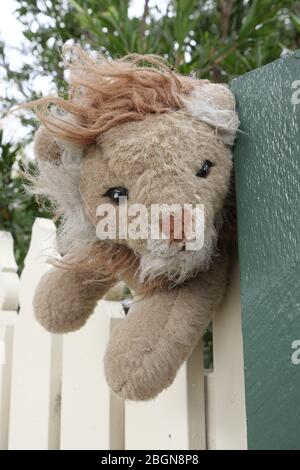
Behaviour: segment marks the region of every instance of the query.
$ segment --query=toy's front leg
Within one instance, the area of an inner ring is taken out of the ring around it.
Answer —
[[[75,272],[60,268],[54,267],[41,278],[36,290],[34,300],[34,310],[37,319],[42,326],[49,331],[55,333],[64,333],[76,330],[83,326],[90,315],[92,314],[98,300],[103,297],[108,290],[114,283],[113,279],[102,281],[90,273]],[[92,282],[86,282],[90,278]]]
[[[156,291],[152,296],[136,302],[130,309],[129,315],[113,330],[104,361],[107,381],[113,390],[124,399],[139,400],[146,400],[154,397],[173,382],[178,369],[193,349],[199,338],[205,331],[208,326],[213,314],[221,302],[226,288],[227,268],[227,261],[223,259],[214,265],[211,270],[203,273],[185,285],[169,290]]]

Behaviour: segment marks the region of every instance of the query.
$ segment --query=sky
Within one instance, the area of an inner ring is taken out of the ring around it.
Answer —
[[[24,63],[32,64],[32,57],[24,57],[17,49],[26,43],[26,39],[22,33],[22,24],[14,17],[14,12],[19,4],[14,0],[2,0],[1,4],[0,25],[0,39],[6,43],[6,52],[9,52],[8,56],[10,65],[13,70],[17,70],[21,68]],[[5,129],[4,137],[6,141],[16,142],[21,139],[26,135],[26,130],[20,126],[19,121],[16,116],[10,116],[0,121],[0,127]],[[35,87],[37,92],[41,92],[45,94],[49,93],[51,79],[46,77],[37,77],[34,82]],[[132,0],[130,6],[129,15],[138,17],[142,16],[144,3],[142,0]],[[5,75],[4,70],[0,68],[0,96],[7,92],[16,95],[12,86],[8,87],[7,82],[3,79]],[[164,12],[169,0],[149,0],[149,7],[157,6]],[[28,150],[29,154],[32,152]]]
[[[0,37],[6,44],[12,48],[11,50],[10,59],[12,65],[17,67],[21,60],[20,55],[14,48],[19,46],[23,43],[25,39],[22,33],[22,26],[17,20],[14,16],[13,13],[16,8],[17,4],[14,0],[6,0],[1,3],[0,28]]]
[[[13,13],[16,8],[17,4],[14,0],[5,0],[5,2],[2,2],[1,8],[0,25],[1,36],[8,42],[13,44],[15,41],[20,42],[22,39],[22,34],[20,29],[18,26],[18,21],[14,18]]]
[[[9,46],[14,47],[21,45],[24,41],[24,37],[22,34],[22,25],[18,22],[13,13],[18,4],[15,0],[2,0],[1,4],[0,27],[0,36]],[[129,14],[132,16],[141,16],[143,12],[143,7],[144,3],[143,0],[131,0]],[[149,5],[150,8],[156,5],[163,11],[164,11],[169,0],[150,0]],[[11,54],[11,60],[14,65],[18,65],[21,56],[13,52]]]

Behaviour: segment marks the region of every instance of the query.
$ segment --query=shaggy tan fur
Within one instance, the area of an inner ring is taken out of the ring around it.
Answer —
[[[161,58],[149,55],[141,56],[132,54],[119,60],[109,61],[102,56],[94,59],[79,48],[73,47],[70,51],[71,57],[68,65],[70,72],[70,86],[69,99],[64,99],[53,96],[40,99],[25,106],[34,108],[37,116],[43,125],[55,136],[83,145],[91,143],[101,134],[111,128],[125,122],[142,120],[145,114],[162,113],[184,107],[183,98],[193,87],[193,80],[176,75],[165,63]],[[57,105],[58,111],[49,110],[49,105]]]
[[[98,299],[102,298],[110,287],[122,280],[138,294],[128,316],[113,332],[105,358],[106,377],[113,390],[124,398],[142,400],[151,398],[172,383],[178,369],[203,333],[225,294],[231,226],[226,209],[232,169],[231,148],[238,124],[233,94],[224,86],[177,75],[157,58],[135,56],[112,62],[94,59],[77,49],[71,63],[70,94],[68,101],[52,97],[37,101],[34,106],[44,126],[36,133],[35,150],[39,163],[39,172],[33,179],[32,192],[48,197],[63,221],[58,245],[65,257],[40,281],[34,303],[37,319],[49,330],[55,332],[73,331],[83,325],[93,310]],[[118,238],[107,241],[97,239],[96,228],[99,219],[95,211],[100,204],[112,202],[104,195],[108,189],[117,186],[128,188],[128,205],[139,202],[149,208],[154,204],[203,204],[205,213],[205,232],[204,247],[194,251],[182,251],[179,244],[171,246],[168,240],[153,241]],[[207,178],[198,178],[196,173],[207,158],[214,163]],[[49,103],[57,104],[58,109],[49,109]]]

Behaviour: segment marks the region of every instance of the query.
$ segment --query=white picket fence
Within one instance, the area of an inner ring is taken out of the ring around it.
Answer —
[[[52,221],[38,218],[33,225],[31,244],[26,258],[25,267],[19,280],[13,253],[13,240],[9,233],[0,231],[0,449],[18,450],[25,449],[92,449],[96,450],[113,449],[246,449],[246,428],[242,342],[238,267],[233,272],[227,297],[213,324],[214,352],[214,371],[203,371],[202,341],[182,367],[173,385],[153,401],[142,403],[124,402],[109,391],[104,377],[102,360],[111,329],[124,315],[120,302],[100,301],[85,327],[77,332],[64,335],[53,335],[43,330],[34,318],[32,303],[35,288],[40,278],[50,267],[45,260],[56,252],[55,247],[56,231]]]

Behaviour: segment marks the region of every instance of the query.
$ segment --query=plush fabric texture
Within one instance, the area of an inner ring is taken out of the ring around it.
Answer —
[[[113,286],[123,280],[136,294],[127,317],[113,330],[104,361],[106,378],[113,391],[125,399],[138,400],[151,399],[172,383],[178,369],[191,352],[219,306],[226,290],[228,265],[228,251],[234,229],[231,216],[232,146],[239,123],[233,95],[226,86],[175,74],[160,58],[133,56],[110,62],[100,57],[94,58],[75,47],[74,57],[70,61],[70,95],[68,99],[49,97],[28,105],[35,109],[42,124],[35,137],[35,151],[39,168],[36,174],[30,176],[32,193],[50,199],[55,213],[62,221],[59,236],[59,247],[63,256],[41,280],[35,295],[34,306],[37,319],[48,331],[65,333],[81,328],[92,313],[98,300]],[[185,240],[174,243],[169,240],[122,239],[118,230],[119,209],[117,205],[117,231],[114,240],[98,239],[96,232],[98,221],[97,208],[102,204],[114,204],[107,196],[107,189],[120,186],[128,190],[128,207],[139,202],[150,211],[153,204],[203,204],[205,217],[204,245],[193,251],[185,250]],[[206,161],[212,162],[206,178],[196,174]],[[56,107],[48,108],[52,102]]]
[[[45,329],[53,333],[65,333],[76,330],[83,326],[90,315],[92,314],[98,300],[104,296],[111,286],[116,283],[116,279],[111,276],[104,276],[102,267],[95,269],[89,269],[87,266],[79,271],[67,268],[74,264],[74,258],[69,255],[65,255],[64,265],[59,263],[42,277],[35,292],[34,301],[34,308],[37,319]]]
[[[215,259],[209,271],[200,274],[185,285],[169,290],[158,290],[152,295],[141,300],[137,300],[130,308],[127,318],[113,329],[104,360],[106,378],[113,391],[124,399],[137,400],[149,400],[173,383],[178,369],[187,358],[193,349],[201,335],[205,332],[214,313],[222,301],[226,287],[227,278],[228,258],[224,257]]]

